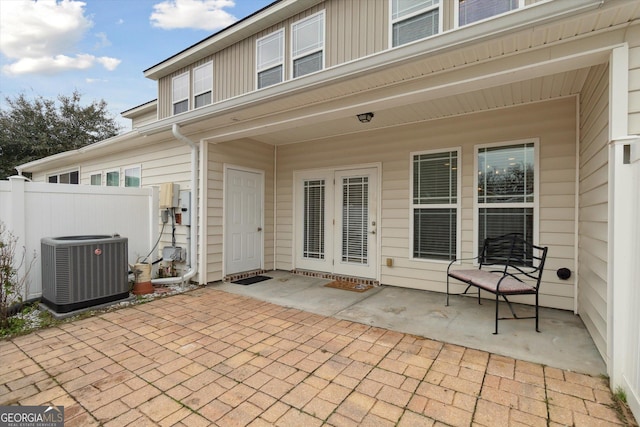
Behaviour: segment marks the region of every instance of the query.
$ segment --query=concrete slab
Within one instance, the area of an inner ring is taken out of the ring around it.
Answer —
[[[245,295],[279,305],[398,331],[567,370],[594,375],[606,375],[606,366],[579,316],[567,311],[542,308],[540,314],[540,333],[535,332],[534,320],[500,321],[499,335],[493,335],[495,306],[492,300],[483,300],[483,305],[478,305],[475,298],[454,296],[450,297],[450,305],[445,307],[445,294],[397,287],[382,286],[360,293],[324,287],[330,280],[294,275],[280,270],[267,273],[274,279],[246,286],[229,283],[214,283],[213,287],[228,292]],[[516,313],[523,316],[533,315],[533,307],[515,304]],[[501,303],[501,313],[509,314],[506,304]]]

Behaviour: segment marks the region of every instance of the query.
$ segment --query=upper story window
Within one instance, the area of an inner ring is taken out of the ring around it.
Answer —
[[[212,103],[213,75],[213,64],[209,62],[194,69],[193,87],[194,93],[194,107],[198,108]],[[174,101],[174,110],[175,108],[175,99]]]
[[[172,95],[173,115],[188,111],[189,107],[189,76],[188,72],[172,78]]]
[[[53,174],[48,176],[48,183],[75,184],[79,184],[79,173],[76,169],[75,171],[71,171],[62,173]]]
[[[440,0],[391,0],[392,37],[392,47],[398,46],[439,33],[440,21]]]
[[[457,6],[458,26],[462,26],[481,20],[519,8],[524,6],[524,0],[457,0],[458,8]]]
[[[292,72],[294,78],[324,69],[324,11],[297,22],[292,25],[292,57],[293,63]]]
[[[257,88],[260,89],[283,81],[284,55],[284,30],[280,30],[260,39],[256,42],[257,60]]]

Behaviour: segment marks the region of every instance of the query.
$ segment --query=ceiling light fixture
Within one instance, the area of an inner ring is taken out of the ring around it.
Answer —
[[[368,112],[366,113],[358,114],[357,116],[358,120],[362,123],[367,123],[371,121],[374,116],[374,113],[372,112]]]

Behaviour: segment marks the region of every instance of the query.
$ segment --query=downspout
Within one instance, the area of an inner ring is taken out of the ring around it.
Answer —
[[[172,126],[172,132],[175,138],[187,144],[191,149],[191,191],[192,195],[191,200],[190,243],[190,254],[188,254],[188,271],[181,276],[168,278],[153,279],[150,281],[154,284],[166,284],[185,283],[197,274],[197,226],[198,216],[197,212],[198,204],[198,150],[198,145],[187,137],[180,133],[180,127],[175,122]]]

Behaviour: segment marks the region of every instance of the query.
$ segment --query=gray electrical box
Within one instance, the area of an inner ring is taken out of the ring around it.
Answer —
[[[179,193],[179,202],[178,211],[181,215],[181,225],[191,226],[191,194],[190,190],[181,190]]]
[[[163,248],[162,255],[163,261],[183,262],[185,259],[185,251],[181,247],[173,246],[167,246]]]

